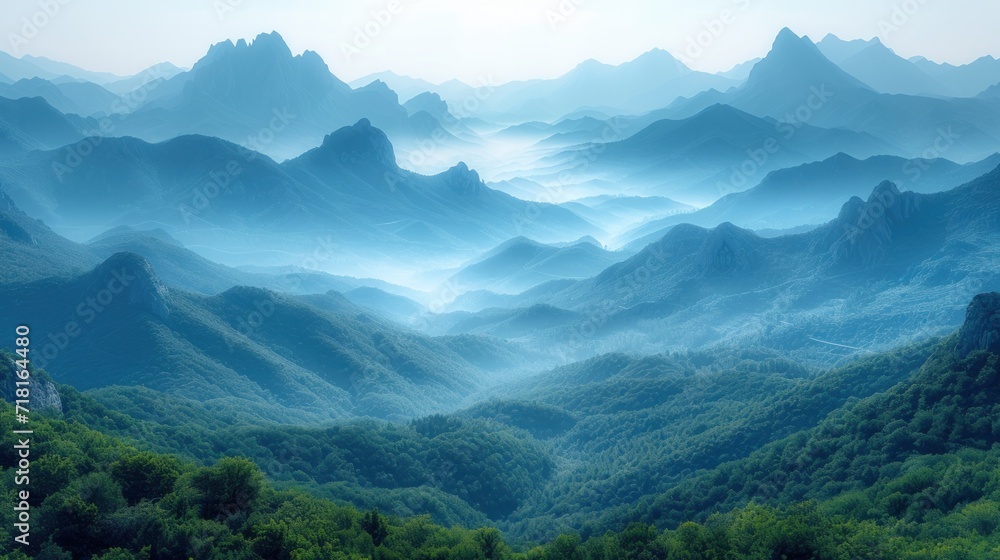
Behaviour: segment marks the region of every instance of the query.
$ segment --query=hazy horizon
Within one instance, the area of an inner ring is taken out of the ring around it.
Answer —
[[[244,0],[184,0],[166,5],[137,5],[119,0],[60,5],[50,17],[37,0],[14,0],[6,6],[5,40],[0,50],[19,57],[28,54],[70,63],[92,71],[131,75],[162,61],[188,68],[204,55],[209,45],[227,40],[250,39],[263,32],[278,31],[296,54],[309,49],[319,53],[337,76],[348,82],[377,72],[390,71],[439,83],[455,78],[472,84],[489,75],[494,82],[557,77],[589,58],[616,65],[656,48],[666,50],[696,70],[720,72],[766,53],[779,29],[786,27],[817,42],[830,32],[845,40],[878,38],[903,57],[924,56],[939,63],[966,64],[985,55],[1000,56],[1000,44],[993,40],[989,12],[1000,14],[1000,6],[981,0],[962,0],[945,4],[914,0],[903,2],[892,0],[809,3],[779,0],[763,5],[754,0],[718,0],[693,6],[675,2],[583,0],[487,0],[470,6],[457,0],[387,0],[347,4],[303,0],[276,6],[260,6]],[[24,18],[47,22],[33,36]],[[94,35],[94,28],[113,27],[116,32]],[[144,44],[142,49],[121,50],[123,44]],[[634,18],[635,12],[649,13],[649,17]],[[927,43],[928,34],[943,39]]]

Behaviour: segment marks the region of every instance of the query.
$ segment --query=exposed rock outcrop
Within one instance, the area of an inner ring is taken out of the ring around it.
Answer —
[[[116,298],[121,294],[127,294],[127,305],[139,308],[165,320],[169,315],[169,307],[167,303],[168,291],[146,259],[134,253],[115,253],[90,274],[88,293],[97,293],[103,290],[109,290]]]
[[[843,207],[837,221],[842,228],[842,232],[836,232],[839,237],[833,244],[832,248],[836,261],[841,264],[861,266],[870,266],[878,263],[891,248],[894,240],[894,232],[900,224],[914,214],[920,203],[920,195],[911,192],[901,193],[893,183],[887,181],[877,186],[866,203],[855,197],[848,201]]]
[[[967,311],[965,322],[959,333],[959,338],[956,350],[960,357],[964,357],[975,351],[984,350],[1000,354],[1000,293],[993,292],[978,295],[974,298]]]
[[[49,412],[62,413],[62,407],[61,398],[55,384],[44,374],[40,372],[31,372],[30,385],[29,410],[33,412]],[[12,358],[6,354],[0,354],[0,400],[12,403],[19,399],[16,394],[17,387],[16,383],[19,379],[16,374],[17,368]]]
[[[338,158],[345,163],[356,163],[363,162],[372,163],[391,168],[397,168],[395,155],[393,146],[384,132],[373,126],[369,120],[366,118],[359,121],[355,125],[341,128],[326,137],[320,149],[325,155]]]

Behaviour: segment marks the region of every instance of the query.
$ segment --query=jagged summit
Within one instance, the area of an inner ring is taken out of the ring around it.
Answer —
[[[920,202],[920,195],[912,192],[901,193],[895,184],[889,181],[884,181],[875,188],[866,202],[857,197],[853,197],[843,206],[837,221],[839,228],[833,233],[840,236],[832,248],[838,263],[869,266],[879,261],[890,248],[893,243],[895,229],[918,209]]]
[[[802,42],[804,38],[799,36],[788,27],[784,27],[778,33],[773,44],[773,48],[783,47],[795,45]]]
[[[242,38],[235,42],[230,39],[214,44],[210,47],[207,55],[194,66],[215,61],[224,56],[236,53],[248,52],[259,53],[266,52],[285,57],[292,57],[292,52],[283,38],[278,32],[274,31],[270,33],[259,33],[255,39],[249,42]]]
[[[460,162],[442,174],[447,184],[455,191],[462,194],[473,194],[485,186],[478,172],[469,168],[465,162]]]
[[[342,128],[327,136],[319,150],[325,155],[338,157],[342,162],[349,163],[368,162],[392,168],[397,167],[393,145],[383,131],[373,126],[367,118],[363,118],[353,125]]]
[[[977,295],[969,306],[966,315],[966,319],[960,331],[956,351],[960,357],[964,357],[975,351],[984,350],[995,353],[1000,353],[1000,293],[992,292]]]

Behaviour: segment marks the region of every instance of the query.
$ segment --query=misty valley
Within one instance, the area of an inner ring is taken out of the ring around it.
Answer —
[[[1000,557],[1000,61],[988,55],[964,66],[903,57],[879,40],[813,39],[784,28],[764,55],[722,73],[699,72],[660,48],[616,66],[589,59],[558,78],[439,84],[386,71],[345,83],[316,51],[295,52],[278,32],[216,43],[188,70],[164,62],[133,76],[113,76],[41,57],[0,55],[0,558],[13,560],[354,559],[973,560]]]

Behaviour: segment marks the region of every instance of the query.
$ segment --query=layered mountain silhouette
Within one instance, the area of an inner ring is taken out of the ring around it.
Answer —
[[[540,284],[560,279],[581,279],[591,277],[616,262],[623,259],[625,255],[613,253],[585,240],[568,246],[558,247],[539,243],[524,237],[518,237],[502,244],[465,266],[450,278],[451,282],[461,287],[462,291],[487,290],[502,293],[521,293]]]
[[[622,184],[636,194],[667,196],[685,203],[708,204],[725,194],[749,188],[773,170],[828,158],[842,151],[861,158],[899,151],[895,147],[870,135],[841,129],[825,129],[802,123],[797,129],[792,125],[757,117],[728,105],[713,105],[690,117],[678,120],[660,120],[620,141],[581,146],[541,159],[539,168],[520,174],[543,183],[557,177],[565,181],[567,177],[578,183],[596,179]]]
[[[365,118],[393,134],[401,142],[426,130],[426,123],[413,123],[395,93],[381,82],[375,82],[355,90],[332,74],[320,56],[311,50],[294,56],[278,32],[260,34],[252,41],[226,41],[212,46],[207,53],[191,70],[172,77],[152,90],[148,102],[124,120],[119,131],[152,141],[160,141],[184,134],[212,135],[262,151],[280,159],[294,156],[317,144],[329,131]]]
[[[958,91],[932,77],[910,61],[900,57],[877,38],[869,40],[844,41],[832,34],[827,36],[816,45],[827,58],[852,75],[877,91],[890,94],[897,94],[943,96],[961,96]]]
[[[119,96],[98,85],[88,82],[71,82],[56,83],[39,78],[23,79],[8,85],[0,85],[0,96],[12,99],[17,99],[31,97],[41,97],[60,112],[84,116],[89,116],[99,113],[107,114],[113,112],[115,107],[115,102],[119,100]]]
[[[855,196],[865,196],[872,185],[888,180],[907,190],[923,193],[944,191],[979,177],[1000,165],[1000,155],[972,164],[960,165],[945,159],[913,160],[890,156],[877,156],[862,160],[841,153],[822,161],[776,171],[769,174],[755,188],[725,196],[708,207],[696,211],[647,222],[621,238],[637,248],[644,247],[662,236],[669,227],[685,223],[711,228],[725,222],[756,230],[782,230],[804,225],[825,223],[837,215],[845,199]]]
[[[423,414],[451,406],[483,382],[483,371],[462,359],[448,344],[401,332],[372,318],[343,299],[338,311],[326,311],[304,300],[257,288],[236,287],[211,297],[166,288],[148,261],[133,253],[117,253],[88,273],[71,278],[24,283],[6,283],[0,289],[7,304],[0,314],[0,322],[12,328],[30,312],[46,368],[58,381],[83,389],[112,386],[142,386],[200,401],[235,401],[270,418],[281,408],[287,409],[287,420],[365,415],[397,418]]]
[[[939,81],[949,84],[957,96],[964,97],[972,97],[985,88],[1000,82],[1000,61],[992,56],[984,56],[968,64],[959,66],[946,63],[937,63],[922,57],[915,57],[910,59],[918,68]]]
[[[186,244],[201,244],[212,239],[218,251],[287,251],[290,243],[310,254],[327,235],[337,247],[337,259],[375,257],[369,251],[415,260],[456,251],[479,252],[522,233],[546,241],[560,241],[597,233],[598,229],[566,209],[551,205],[525,202],[485,187],[476,172],[461,164],[430,178],[399,169],[390,140],[366,119],[328,135],[321,146],[283,164],[220,139],[189,135],[155,145],[132,138],[108,138],[94,143],[93,151],[70,167],[64,150],[45,152],[0,167],[0,174],[10,195],[25,210],[75,238],[89,238],[115,226],[162,227]]]
[[[521,307],[542,304],[583,315],[583,321],[571,318],[546,334],[545,339],[585,355],[603,349],[602,340],[620,333],[644,333],[649,349],[669,345],[695,347],[718,343],[744,345],[749,343],[815,357],[831,352],[827,360],[855,352],[892,347],[911,339],[946,332],[960,325],[966,304],[975,293],[997,286],[1000,230],[999,168],[960,187],[934,195],[899,191],[893,183],[883,182],[866,200],[856,197],[847,202],[836,219],[808,233],[765,238],[725,222],[712,230],[684,224],[673,227],[664,237],[623,262],[610,267],[596,277],[516,300]]]
[[[0,158],[9,158],[34,150],[53,150],[79,141],[85,137],[85,131],[92,133],[100,129],[98,123],[72,115],[64,115],[49,104],[45,99],[38,97],[11,99],[0,97]]]
[[[938,99],[920,96],[882,94],[830,61],[808,37],[800,37],[786,28],[779,34],[767,56],[755,66],[745,84],[726,93],[708,92],[675,103],[668,112],[675,117],[688,117],[716,103],[725,103],[758,116],[776,118],[797,127],[804,123],[819,127],[842,128],[870,134],[907,151],[901,155],[925,158],[930,151],[960,161],[981,159],[994,152],[1000,136],[1000,110],[996,105],[979,100],[959,99]],[[991,81],[978,87],[970,96],[980,93]]]
[[[616,66],[588,60],[558,78],[511,82],[503,85],[487,84],[490,88],[476,113],[488,118],[496,117],[509,121],[513,117],[519,122],[534,120],[552,121],[581,110],[594,109],[610,114],[636,114],[663,107],[679,97],[690,96],[710,88],[724,90],[740,83],[735,79],[691,70],[665,50],[654,49],[629,62]],[[450,102],[460,104],[476,93],[476,87],[456,88],[449,84],[438,86],[425,84],[403,83],[397,78],[395,82],[402,91],[414,91],[422,88],[439,94]]]

